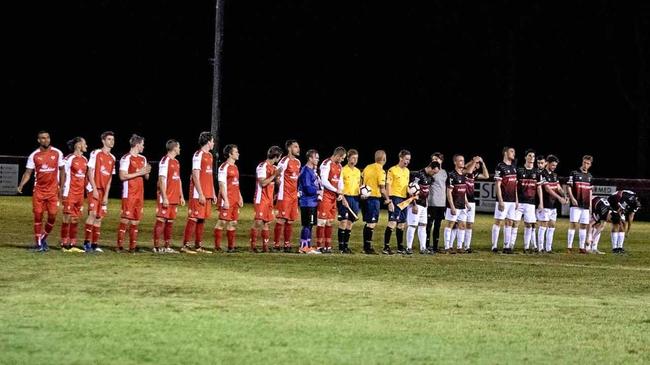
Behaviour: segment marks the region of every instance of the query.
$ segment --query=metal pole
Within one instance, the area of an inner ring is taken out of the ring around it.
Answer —
[[[215,146],[214,150],[215,160],[215,171],[218,167],[218,163],[219,157],[218,152],[220,148],[220,140],[219,136],[221,117],[220,103],[221,95],[221,60],[223,40],[223,30],[224,0],[215,0],[216,4],[215,23],[215,39],[213,65],[213,86],[212,107],[211,130],[215,140]]]

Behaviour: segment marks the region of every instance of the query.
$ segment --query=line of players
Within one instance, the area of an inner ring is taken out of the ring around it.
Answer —
[[[397,241],[397,254],[412,254],[413,237],[418,236],[421,254],[435,253],[434,249],[427,246],[427,200],[434,176],[441,171],[439,154],[433,154],[431,164],[416,172],[409,172],[410,154],[406,149],[399,152],[399,163],[385,172],[386,153],[380,150],[375,153],[375,162],[361,171],[357,168],[358,152],[339,147],[319,165],[319,152],[313,149],[306,152],[307,164],[301,167],[299,142],[291,139],[285,143],[286,156],[278,145],[269,148],[266,159],[256,167],[255,216],[250,232],[250,251],[258,252],[257,237],[262,239],[261,251],[292,251],[292,223],[301,217],[300,254],[330,253],[334,221],[338,219],[338,251],[351,254],[349,242],[352,227],[359,211],[363,210],[363,252],[369,254],[376,253],[371,245],[382,202],[387,206],[389,213],[382,253],[392,254],[390,242],[393,231]],[[590,168],[593,158],[584,156],[580,169],[572,172],[568,182],[568,194],[562,190],[555,172],[559,161],[554,155],[535,158],[535,151],[527,150],[525,165],[517,169],[514,165],[515,149],[506,147],[495,172],[497,200],[492,231],[492,252],[498,252],[497,244],[502,225],[504,233],[503,253],[513,253],[520,219],[524,220],[524,252],[551,252],[557,215],[554,203],[570,204],[570,228],[568,232],[568,248],[571,252],[576,228],[579,233],[579,253],[599,253],[598,244],[605,222],[612,223],[612,245],[614,252],[622,252],[624,238],[640,205],[635,193],[627,190],[617,192],[608,198],[592,198]],[[110,153],[115,141],[112,131],[101,134],[102,148],[92,151],[89,160],[84,157],[88,146],[83,138],[77,137],[67,143],[72,153],[65,157],[58,149],[50,146],[50,134],[43,131],[38,134],[39,148],[29,156],[26,170],[17,189],[20,193],[34,171],[36,175],[33,198],[34,238],[38,251],[48,250],[46,239],[54,226],[59,200],[64,205],[60,244],[65,252],[102,252],[99,243],[102,219],[107,214],[107,201],[117,159]],[[212,168],[214,140],[209,131],[199,135],[199,150],[193,154],[187,219],[181,253],[213,253],[203,245],[204,223],[211,215],[212,205],[216,205],[219,215],[214,231],[214,250],[222,251],[222,234],[226,231],[228,252],[235,251],[235,232],[243,200],[239,190],[238,149],[236,145],[224,146],[224,155],[228,158],[218,169],[219,193],[214,189]],[[474,157],[466,166],[463,155],[454,155],[454,168],[447,177],[447,205],[444,235],[445,253],[471,252],[472,227],[475,213],[474,179],[488,179],[489,173],[481,157]],[[124,239],[129,232],[129,252],[137,251],[138,226],[142,217],[144,198],[144,179],[148,179],[151,168],[143,154],[144,138],[134,134],[130,139],[130,151],[120,159],[119,177],[122,182],[122,205],[116,245],[117,252],[124,251]],[[160,160],[158,178],[158,195],[153,242],[153,252],[177,253],[171,246],[172,228],[179,206],[185,206],[179,162],[180,143],[170,139],[166,144],[167,154]],[[83,209],[85,191],[88,191],[88,216],[86,220],[83,250],[76,247],[78,223]],[[273,248],[269,247],[271,223],[274,219]],[[316,224],[316,245],[311,244],[312,230]],[[49,214],[46,224],[41,224],[45,211]],[[403,241],[406,227],[406,247]]]

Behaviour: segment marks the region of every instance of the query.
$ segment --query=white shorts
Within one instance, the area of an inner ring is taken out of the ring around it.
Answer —
[[[501,211],[498,209],[498,205],[499,207],[498,200],[495,205],[495,209],[494,218],[497,219],[501,220],[505,219],[516,220],[517,216],[516,215],[515,202],[504,202],[504,209],[505,210]]]
[[[589,224],[590,220],[589,211],[589,209],[585,209],[577,207],[570,207],[570,222],[572,223]]]
[[[409,206],[406,208],[407,214],[406,221],[408,226],[427,225],[427,208],[419,205],[417,205],[418,212],[415,215],[413,212],[413,206]]]
[[[546,208],[540,211],[537,211],[537,219],[542,222],[555,221],[557,220],[557,210],[555,209],[550,209]]]
[[[466,222],[469,223],[474,223],[475,221],[475,217],[476,203],[472,202],[467,203],[469,204],[467,211],[467,218]]]
[[[520,203],[517,211],[516,212],[516,221],[520,221],[523,215],[524,223],[535,223],[537,222],[535,209],[535,205],[526,203]]]
[[[467,220],[467,210],[465,209],[456,209],[456,215],[452,215],[451,210],[452,209],[448,208],[446,210],[445,216],[445,220],[452,222],[466,222]]]

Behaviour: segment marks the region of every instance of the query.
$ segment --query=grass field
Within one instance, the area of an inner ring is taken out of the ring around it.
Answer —
[[[0,363],[86,364],[297,363],[387,364],[392,363],[650,363],[650,224],[638,223],[624,245],[629,255],[495,255],[488,252],[490,216],[479,216],[473,242],[480,252],[468,255],[401,256],[262,254],[237,253],[194,256],[141,254],[69,254],[54,250],[42,255],[25,250],[31,236],[31,204],[29,198],[0,197]],[[112,200],[102,234],[106,246],[114,243],[119,202]],[[150,247],[153,209],[149,201],[140,231],[141,245]],[[245,208],[237,245],[246,248],[251,212]],[[564,220],[557,231],[555,249],[564,247],[566,225]],[[185,213],[183,209],[175,230],[176,245],[183,229]],[[359,253],[360,228],[353,230],[353,248]],[[609,235],[603,235],[601,249],[609,249]],[[49,244],[56,247],[58,224]],[[521,248],[521,229],[517,246]],[[384,237],[376,233],[375,242]]]

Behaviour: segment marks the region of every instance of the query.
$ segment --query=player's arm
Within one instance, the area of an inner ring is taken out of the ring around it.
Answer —
[[[260,176],[258,171],[258,179],[257,179],[260,185],[260,186],[265,187],[276,180],[282,171],[279,168],[275,170],[275,172],[271,175],[267,177],[266,174],[266,168],[264,165],[264,174]]]
[[[169,166],[169,162],[164,162],[164,157],[159,164],[159,170],[158,185],[159,191],[161,195],[163,207],[167,207],[169,205],[168,196],[166,191],[167,185],[167,178]]]
[[[150,174],[149,174],[151,170],[151,165],[149,165],[145,157],[145,165],[144,169],[146,173],[144,176],[145,180],[149,180]]]
[[[448,185],[446,191],[447,189],[447,201],[452,215],[456,215],[456,209],[452,194],[453,189],[453,185]]]
[[[568,192],[567,192],[571,203],[576,206],[578,205],[577,201],[574,196],[573,193],[572,189],[573,183],[573,173],[571,173],[571,174],[568,181],[567,180]]]
[[[322,184],[324,188],[331,191],[332,192],[337,193],[337,187],[333,186],[330,182],[329,180],[330,166],[331,162],[327,164],[321,164],[320,169],[320,173]]]
[[[63,196],[64,187],[66,179],[66,175],[65,166],[63,166],[65,165],[59,166],[59,191],[58,195],[60,200],[62,200]]]
[[[143,176],[148,174],[147,167],[138,170],[132,173],[128,173],[128,167],[129,163],[121,163],[120,166],[119,176],[121,181],[127,181],[138,177]],[[149,169],[150,171],[150,166]]]
[[[223,168],[219,168],[218,173],[219,196],[223,199],[222,207],[225,209],[230,209],[230,203],[228,199],[227,192],[227,174],[228,166],[226,163]]]
[[[501,179],[497,179],[496,182],[496,192],[498,204],[498,209],[502,212],[505,208],[501,189],[502,181]]]
[[[25,172],[24,172],[20,183],[17,188],[17,192],[22,194],[22,190],[25,184],[29,181],[34,170],[33,168],[26,168]]]
[[[590,217],[592,213],[592,201],[593,191],[593,187],[590,187],[589,196],[589,213]]]
[[[392,200],[390,198],[391,188],[392,178],[393,180],[392,174],[390,169],[387,174],[385,186],[386,198],[385,202],[388,206],[389,211],[394,211],[394,208]]]
[[[543,200],[543,196],[542,185],[540,182],[537,186],[537,192],[539,199],[538,209],[540,210],[544,209]]]
[[[475,164],[478,163],[478,156],[474,156],[471,161],[470,161],[466,164],[465,165],[463,172],[466,173],[468,173],[473,172]]]
[[[180,195],[180,204],[181,206],[185,206],[185,200],[183,190],[182,178],[181,180],[179,176]]]
[[[559,200],[562,204],[566,204],[566,196],[564,195],[560,196],[556,191],[556,190],[551,188],[550,186],[545,184],[544,187],[544,192],[548,194],[554,198],[554,199]],[[564,191],[560,188],[558,188],[558,191]]]
[[[482,159],[483,158],[479,157],[482,164],[482,170],[480,174],[478,176],[479,179],[488,179],[489,177],[489,172],[486,165]]]
[[[635,212],[631,212],[633,213],[630,213],[627,220],[626,221],[626,229],[625,234],[628,235],[630,231],[631,226],[634,220]]]

